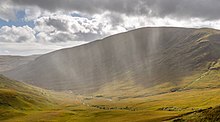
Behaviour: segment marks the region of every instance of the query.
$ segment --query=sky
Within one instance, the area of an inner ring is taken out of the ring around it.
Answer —
[[[220,29],[220,0],[0,0],[0,55],[25,55],[42,54],[64,48],[71,47],[83,44],[115,34],[143,27],[156,27],[167,26],[172,27],[211,28]]]

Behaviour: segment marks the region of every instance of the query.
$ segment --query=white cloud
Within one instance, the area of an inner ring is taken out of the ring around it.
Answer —
[[[36,29],[38,31],[44,31],[45,29],[49,29],[49,31],[53,30],[62,31],[68,31],[72,33],[80,33],[78,32],[85,33],[98,33],[99,26],[98,25],[102,23],[96,21],[96,18],[92,19],[90,19],[82,17],[74,17],[70,15],[50,15],[52,16],[47,16],[39,18],[40,19],[35,20],[36,26],[35,30]]]
[[[19,43],[30,42],[34,42],[35,40],[35,31],[31,28],[28,26],[19,27],[11,26],[13,27],[4,26],[0,28],[0,38],[1,42],[5,42],[10,43],[8,42],[15,43],[13,42]]]
[[[60,40],[65,39],[70,37],[72,36],[68,33],[55,33],[54,35],[50,33],[40,32],[37,36],[36,34],[37,32],[31,28],[27,26],[19,27],[11,26],[13,27],[4,26],[0,28],[0,55],[6,55],[10,54],[15,55],[23,55],[40,54],[50,52],[58,49],[80,45],[85,43],[87,42],[81,41],[73,41],[73,38],[72,38],[65,42],[61,42]],[[59,40],[55,43],[54,44],[52,40],[56,40],[58,39]]]
[[[105,14],[91,16],[89,17],[76,17],[69,15],[57,14],[53,14],[49,16],[47,16],[41,17],[35,20],[36,25],[34,29],[37,33],[38,31],[37,37],[40,38],[47,38],[51,42],[60,42],[73,40],[76,41],[91,41],[102,37],[120,32],[122,32],[121,30],[125,31],[125,29],[121,29],[121,27],[120,26],[116,27],[113,26],[108,19],[105,18],[106,14],[104,13]],[[57,38],[59,37],[64,37],[62,38]]]
[[[15,20],[16,18],[15,7],[12,6],[9,0],[0,0],[0,19],[7,21],[11,20]]]
[[[79,41],[73,41],[75,42],[59,43],[54,44],[52,43],[21,43],[23,44],[17,43],[6,43],[0,42],[0,55],[24,55],[22,56],[28,55],[39,54],[43,54],[48,53],[52,51],[64,48],[67,48],[84,44],[87,42]]]
[[[1,44],[0,54],[16,54],[25,55],[35,53],[33,54],[40,53],[45,53],[50,51],[67,47],[72,47],[78,45],[112,34],[120,32],[125,31],[125,29],[119,26],[115,27],[111,25],[110,21],[103,16],[106,16],[106,12],[100,15],[96,15],[88,17],[75,17],[70,14],[65,15],[61,12],[59,13],[54,13],[49,15],[45,15],[39,14],[37,16],[33,16],[35,24],[35,28],[31,28],[27,26],[18,27],[14,26],[10,27],[8,26],[4,26],[0,28],[0,46]]]
[[[26,9],[24,10],[26,15],[25,18],[26,21],[34,20],[41,16],[42,16],[43,13],[41,12],[43,12],[40,8],[36,7],[27,7],[28,8],[24,8]]]

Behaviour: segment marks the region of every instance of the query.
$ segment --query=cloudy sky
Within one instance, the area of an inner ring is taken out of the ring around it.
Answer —
[[[220,0],[0,0],[0,55],[26,55],[46,53],[55,50],[68,47],[71,47],[82,44],[114,34],[142,27],[155,27],[163,26],[186,27],[193,27],[197,28],[206,27],[220,29]]]

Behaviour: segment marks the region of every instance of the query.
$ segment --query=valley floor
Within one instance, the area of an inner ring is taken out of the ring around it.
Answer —
[[[3,122],[52,122],[104,122],[155,122],[168,121],[182,122],[186,121],[195,122],[213,122],[220,121],[220,108],[218,107],[220,104],[220,70],[209,70],[204,73],[199,73],[183,79],[177,84],[173,84],[167,83],[146,89],[139,86],[132,82],[127,81],[123,82],[117,81],[107,84],[95,93],[88,96],[77,95],[67,92],[56,92],[43,89],[20,82],[11,80],[5,77],[0,75],[0,121]],[[220,66],[219,64],[214,67]]]
[[[55,106],[48,108],[36,110],[28,110],[8,111],[1,110],[1,121],[10,122],[14,122],[19,121],[23,122],[46,121],[71,122],[76,121],[82,122],[86,121],[92,122],[101,121],[112,122],[133,121],[142,122],[178,121],[188,120],[199,121],[196,117],[197,116],[204,111],[211,109],[219,105],[220,101],[220,88],[214,88],[210,89],[206,89],[188,90],[184,91],[167,93],[163,94],[146,97],[133,98],[117,99],[111,99],[100,96],[95,97],[73,96],[73,101],[67,101]],[[4,114],[8,114],[14,115],[5,119],[3,118]]]

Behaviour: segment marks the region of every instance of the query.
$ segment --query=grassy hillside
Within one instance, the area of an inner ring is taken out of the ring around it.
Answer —
[[[186,119],[186,120],[191,121],[196,121],[205,122],[209,121],[216,122],[220,121],[220,108],[219,106],[214,108],[211,107],[202,111],[195,113],[195,115],[191,115],[187,118]]]
[[[127,81],[132,82],[140,86],[144,86],[144,88],[154,87],[163,84],[178,84],[186,77],[202,73],[206,71],[209,62],[213,62],[220,58],[220,44],[218,38],[220,34],[220,31],[212,29],[173,28],[165,27],[159,28],[143,28],[115,35],[83,45],[76,47],[60,50],[41,56],[32,62],[7,72],[4,74],[10,78],[23,81],[44,88],[56,90],[71,90],[75,93],[85,94],[95,92],[102,88],[103,85],[113,82],[120,84]]]
[[[35,110],[40,110],[41,108],[48,107],[53,105],[53,102],[49,100],[46,96],[47,93],[46,90],[43,90],[39,88],[33,87],[23,83],[15,81],[13,81],[3,76],[0,76],[0,117],[1,115],[0,119],[4,119],[8,117],[10,118],[14,116],[18,116],[25,115],[25,113],[18,111]]]
[[[144,97],[161,94],[177,92],[182,92],[180,91],[207,89],[220,88],[220,60],[219,60],[212,62],[208,62],[206,67],[205,67],[199,71],[193,72],[192,75],[184,77],[179,80],[175,82],[166,82],[149,88],[145,88],[145,87],[139,84],[138,84],[131,80],[123,80],[125,81],[116,80],[112,82],[107,83],[101,86],[101,88],[96,92],[92,95],[97,95],[97,94],[101,96],[110,97],[114,98],[115,97],[127,98]]]
[[[32,122],[44,121],[48,122],[52,121],[59,122],[63,121],[70,122],[74,121],[79,122],[88,122],[92,121],[97,122],[101,121],[116,122],[130,121],[145,122],[152,122],[184,120],[192,120],[196,122],[200,122],[202,116],[205,120],[207,118],[215,120],[214,116],[219,117],[216,113],[217,109],[212,110],[210,107],[214,108],[220,104],[220,89],[217,84],[214,87],[213,83],[218,83],[218,70],[211,68],[208,74],[202,77],[198,74],[182,81],[184,89],[180,89],[176,91],[169,91],[174,88],[174,84],[166,84],[146,89],[142,89],[131,82],[127,84],[122,82],[123,83],[118,84],[118,93],[116,95],[117,89],[109,89],[113,94],[103,92],[97,93],[91,96],[86,96],[70,94],[67,92],[63,93],[49,91],[19,82],[11,80],[3,76],[0,76],[0,121],[15,122],[20,121],[25,122],[34,121]],[[197,84],[201,84],[206,81],[211,83],[213,87],[203,87],[203,85],[194,85]],[[200,76],[194,84],[190,83],[198,76]],[[149,94],[154,90],[159,89],[159,90]],[[186,87],[186,83],[192,84]],[[213,67],[217,67],[217,62]],[[160,92],[164,90],[165,92]]]
[[[64,100],[68,101],[66,94],[53,92],[36,87],[20,82],[12,80],[9,79],[1,75],[0,76],[0,120],[8,119],[11,118],[19,116],[24,116],[28,114],[29,112],[34,111],[40,111],[59,106],[58,105],[58,104],[62,104],[62,100]]]
[[[189,122],[187,121],[192,122],[219,122],[220,120],[220,107],[218,106],[216,107],[210,107],[206,109],[201,109],[196,111],[183,114],[178,117],[175,118],[168,121],[183,122]]]

